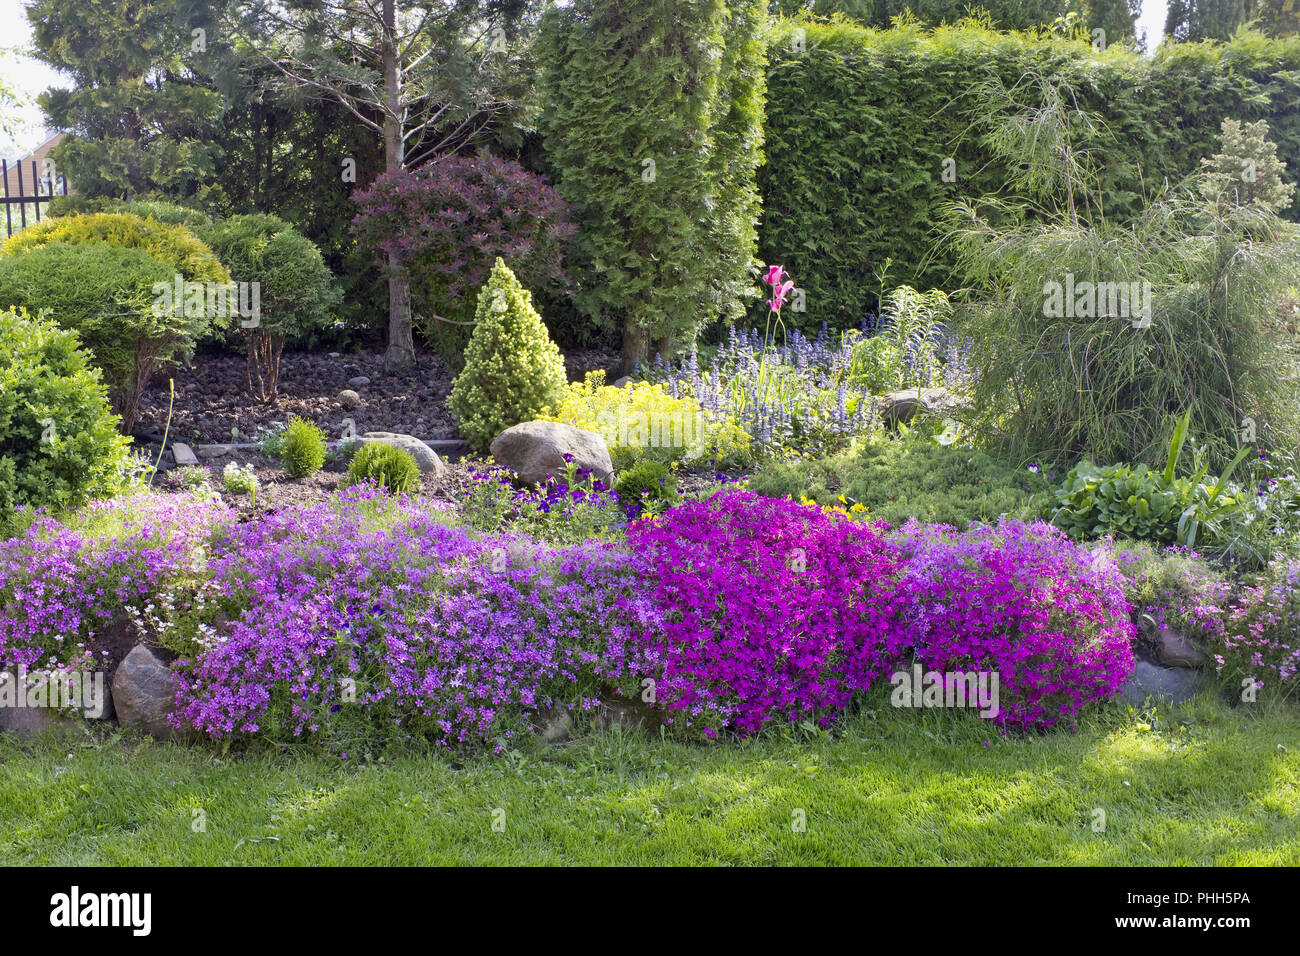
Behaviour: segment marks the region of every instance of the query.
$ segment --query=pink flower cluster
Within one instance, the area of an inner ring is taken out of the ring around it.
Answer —
[[[905,639],[894,612],[901,569],[898,550],[872,526],[825,514],[819,509],[742,491],[725,491],[703,501],[674,507],[657,521],[636,523],[627,532],[630,546],[653,572],[652,593],[664,616],[662,632],[645,635],[663,668],[657,689],[659,701],[673,721],[711,737],[724,727],[747,735],[771,721],[829,720],[899,656]]]
[[[914,659],[930,670],[997,672],[1002,706],[996,722],[1020,728],[1045,728],[1077,714],[1087,703],[1112,696],[1134,667],[1131,624],[1121,576],[1112,558],[1083,550],[1050,525],[1013,522],[957,533],[948,527],[911,524],[896,534],[807,507],[743,492],[723,492],[705,502],[672,509],[657,523],[635,525],[628,541],[654,571],[654,594],[665,615],[664,632],[650,637],[664,666],[660,699],[674,718],[711,736],[724,726],[745,735],[772,721],[828,720],[881,675]]]
[[[1124,590],[1124,580],[1113,557],[1106,550],[1088,551],[1071,542],[1062,531],[1046,524],[1005,521],[995,527],[975,526],[962,534],[942,525],[922,525],[912,521],[897,535],[907,564],[904,579],[908,639],[919,662],[938,672],[984,671],[998,674],[1001,712],[995,721],[1020,728],[1047,728],[1078,714],[1086,704],[1113,696],[1135,665],[1132,645],[1135,635]]]
[[[1300,559],[1276,559],[1240,596],[1226,612],[1221,645],[1214,656],[1219,669],[1234,680],[1252,679],[1258,688],[1293,689],[1300,683],[1300,590]]]

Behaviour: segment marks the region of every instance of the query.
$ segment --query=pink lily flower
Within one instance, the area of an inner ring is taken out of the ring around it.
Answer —
[[[778,313],[786,301],[789,293],[794,287],[794,282],[787,280],[778,286],[774,286],[773,293],[773,298],[767,301],[770,310]]]

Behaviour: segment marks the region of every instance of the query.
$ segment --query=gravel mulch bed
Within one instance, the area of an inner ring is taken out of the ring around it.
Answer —
[[[321,471],[305,478],[293,479],[286,473],[278,460],[262,455],[255,450],[234,449],[215,457],[205,458],[200,465],[211,473],[210,486],[221,494],[226,503],[244,516],[319,503],[349,486],[346,465],[338,458],[328,461]],[[446,475],[440,479],[431,474],[424,474],[422,487],[413,497],[456,504],[460,503],[474,484],[472,469],[485,467],[481,460],[472,457],[462,460],[445,460],[448,468]],[[251,465],[261,484],[254,502],[246,494],[225,492],[221,474],[229,461],[241,465]],[[679,478],[679,491],[686,495],[707,495],[717,490],[720,480],[713,474],[681,474]],[[160,470],[152,485],[155,491],[179,491],[183,487],[172,470]],[[728,480],[743,480],[748,474],[730,474]],[[157,455],[157,445],[151,447],[152,461]]]

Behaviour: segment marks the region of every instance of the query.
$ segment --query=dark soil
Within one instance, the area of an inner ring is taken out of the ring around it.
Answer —
[[[191,367],[176,369],[155,378],[142,396],[137,434],[152,432],[160,436],[168,421],[169,377],[176,384],[169,439],[194,444],[224,443],[253,440],[258,430],[297,415],[318,424],[330,439],[342,437],[346,419],[351,419],[357,433],[387,431],[410,434],[426,441],[457,438],[455,422],[445,405],[453,377],[441,361],[430,353],[419,354],[415,367],[403,373],[385,373],[380,351],[349,353],[284,353],[281,366],[278,400],[272,404],[255,401],[248,392],[246,359],[241,355],[198,355]],[[566,370],[571,380],[580,379],[588,370],[607,369],[607,376],[619,362],[614,350],[580,350],[566,355]],[[349,407],[338,395],[348,388],[361,398],[357,407]],[[367,377],[370,383],[357,386],[348,383],[356,377]]]

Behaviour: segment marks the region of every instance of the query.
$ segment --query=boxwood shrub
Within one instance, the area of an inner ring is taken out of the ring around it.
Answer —
[[[129,464],[126,439],[117,433],[117,420],[108,407],[105,388],[75,333],[59,329],[52,321],[32,317],[22,310],[0,310],[0,449],[0,533],[9,534],[17,507],[46,508],[59,512],[82,505],[92,498],[114,495],[125,480]]]

